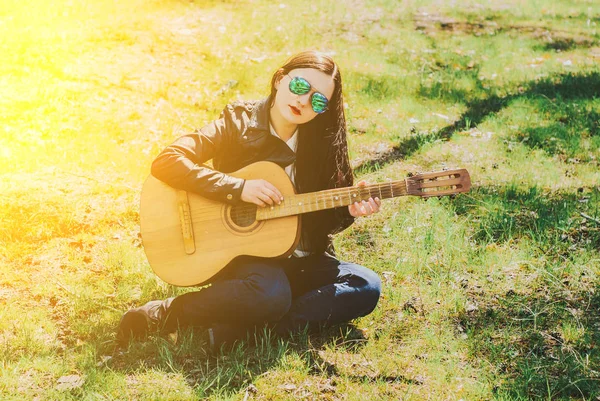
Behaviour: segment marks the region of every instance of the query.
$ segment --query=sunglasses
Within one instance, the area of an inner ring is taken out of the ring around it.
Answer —
[[[294,77],[290,77],[289,89],[291,93],[298,95],[303,95],[307,93],[311,90],[311,86],[309,82],[305,79],[301,77],[298,76]],[[314,92],[310,97],[310,100],[312,108],[315,113],[319,114],[323,113],[328,110],[328,99],[322,94],[318,92]]]

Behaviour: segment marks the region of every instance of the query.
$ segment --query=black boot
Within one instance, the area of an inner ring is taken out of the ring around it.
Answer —
[[[173,298],[162,301],[151,301],[140,307],[131,309],[124,314],[119,324],[116,340],[120,345],[125,346],[132,340],[145,340],[150,333],[156,333],[160,332],[162,334],[174,331],[177,327],[167,327],[167,311]]]

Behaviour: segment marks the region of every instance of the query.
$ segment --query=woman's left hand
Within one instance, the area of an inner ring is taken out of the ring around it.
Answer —
[[[348,206],[349,212],[353,217],[367,216],[377,212],[380,210],[381,203],[381,199],[377,198],[369,198],[368,202],[363,200],[362,202],[356,202]],[[357,186],[366,186],[366,181],[360,181]]]

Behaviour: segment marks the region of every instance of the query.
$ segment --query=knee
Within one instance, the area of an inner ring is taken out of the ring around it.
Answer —
[[[353,271],[354,277],[360,281],[360,285],[358,286],[360,297],[360,303],[363,307],[363,312],[359,315],[364,316],[372,312],[375,308],[379,300],[381,292],[381,279],[375,272],[365,267],[356,265]]]
[[[367,314],[374,310],[379,300],[381,292],[381,280],[379,276],[371,270],[367,269],[368,273],[365,279],[367,283],[365,287],[366,296],[365,294],[366,304],[369,308]]]

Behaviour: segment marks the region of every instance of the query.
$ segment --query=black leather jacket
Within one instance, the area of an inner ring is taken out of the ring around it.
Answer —
[[[173,187],[195,193],[216,201],[233,204],[240,202],[241,194],[245,180],[227,174],[258,161],[271,161],[283,167],[287,166],[295,161],[295,154],[284,141],[270,133],[269,122],[269,113],[270,97],[259,101],[237,102],[227,105],[218,119],[210,123],[193,133],[180,137],[162,151],[152,164],[151,171],[153,176]],[[347,206],[315,213],[334,213],[334,226],[328,231],[332,233],[339,232],[351,225],[354,219],[349,213]],[[214,169],[203,164],[212,159]],[[327,245],[328,251],[333,252],[329,240]]]

